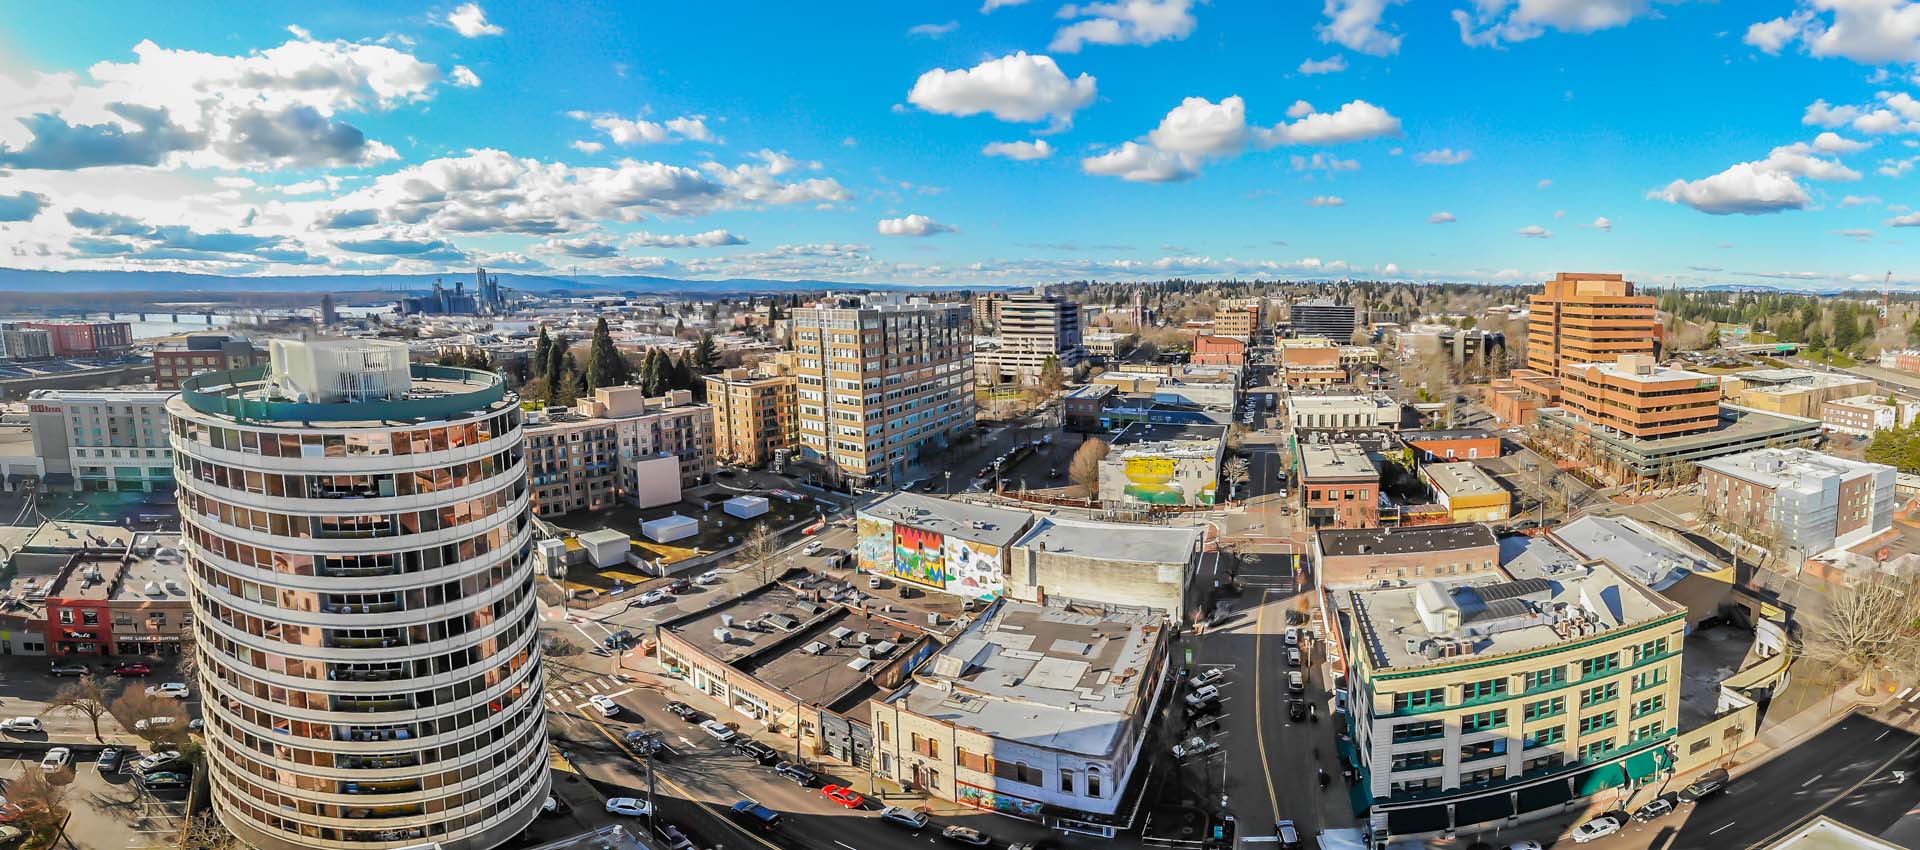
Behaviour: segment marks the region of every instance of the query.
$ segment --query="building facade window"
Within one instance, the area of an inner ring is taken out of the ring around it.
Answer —
[[[1563,695],[1545,700],[1533,702],[1526,705],[1523,712],[1523,720],[1530,721],[1562,714],[1566,709],[1566,699]]]

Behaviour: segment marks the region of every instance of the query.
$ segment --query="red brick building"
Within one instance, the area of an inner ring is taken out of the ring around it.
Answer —
[[[1308,525],[1317,528],[1370,528],[1380,525],[1380,497],[1381,469],[1373,456],[1359,445],[1351,443],[1334,443],[1322,445],[1300,445],[1299,450],[1300,481],[1298,486],[1303,514]]]
[[[1312,539],[1312,561],[1318,586],[1352,586],[1404,579],[1409,581],[1496,573],[1501,563],[1498,539],[1487,526],[1478,522],[1408,527],[1369,529],[1320,529]]]
[[[1232,366],[1245,365],[1247,346],[1245,341],[1228,336],[1204,334],[1195,337],[1192,347],[1191,363],[1202,365],[1219,365]]]
[[[1422,462],[1465,460],[1500,457],[1502,452],[1502,439],[1497,433],[1478,429],[1457,429],[1408,432],[1406,443],[1414,450],[1416,458]]]

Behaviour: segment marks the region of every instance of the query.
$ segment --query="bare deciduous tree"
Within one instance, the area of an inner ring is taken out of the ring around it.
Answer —
[[[769,525],[764,522],[752,529],[741,543],[736,553],[739,558],[747,563],[761,583],[771,582],[781,572],[771,558],[781,547],[778,538]]]
[[[1811,624],[1803,644],[1806,657],[1831,665],[1844,673],[1861,677],[1859,693],[1873,693],[1883,672],[1905,673],[1920,665],[1920,643],[1909,631],[1920,614],[1920,580],[1876,572],[1832,593],[1824,614]]]
[[[186,740],[188,719],[180,700],[167,696],[147,693],[143,690],[130,689],[111,703],[112,713],[126,729],[154,744],[177,743]]]
[[[63,802],[67,786],[53,783],[44,772],[36,768],[25,771],[17,778],[10,780],[5,787],[6,801],[20,812],[20,825],[31,833],[51,832],[68,816]]]
[[[1077,449],[1069,465],[1069,475],[1071,480],[1083,489],[1087,498],[1092,499],[1098,493],[1100,464],[1110,451],[1109,445],[1104,440],[1089,438]]]
[[[93,734],[97,742],[105,742],[100,727],[101,718],[111,713],[106,692],[97,679],[88,673],[76,681],[62,686],[47,704],[46,712],[65,711],[82,715],[91,722]]]
[[[182,850],[246,850],[246,845],[223,826],[212,812],[208,811],[194,817],[187,823],[178,846]]]

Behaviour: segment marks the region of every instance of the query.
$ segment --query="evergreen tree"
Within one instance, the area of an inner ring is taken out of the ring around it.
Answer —
[[[538,371],[544,372],[547,361],[549,357],[552,343],[546,328],[542,325],[536,343],[533,361]]]
[[[598,320],[593,334],[585,376],[589,392],[604,387],[618,386],[627,382],[629,367],[625,359],[614,346],[606,319],[602,317]]]
[[[661,395],[664,391],[668,377],[664,354],[658,348],[648,350],[642,365],[640,383],[644,393],[650,397]]]
[[[692,371],[700,375],[710,374],[715,371],[718,365],[718,358],[717,349],[711,332],[703,332],[691,355],[692,360],[691,367]]]
[[[562,376],[566,369],[567,349],[565,337],[554,340],[549,347],[543,370],[543,375],[549,389],[549,404],[560,404],[554,400],[562,385]]]
[[[690,363],[691,355],[684,355],[675,361],[672,371],[672,385],[673,389],[691,390],[700,382],[695,370]]]

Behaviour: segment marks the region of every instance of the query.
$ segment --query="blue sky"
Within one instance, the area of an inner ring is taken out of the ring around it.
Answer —
[[[818,278],[954,285],[1102,278],[1239,275],[1529,281],[1562,269],[1623,271],[1649,283],[1877,284],[1885,273],[1920,286],[1914,165],[1920,164],[1920,5],[1908,0],[1754,0],[1740,3],[1544,0],[1257,2],[1158,1],[821,5],[817,4],[253,4],[227,15],[153,15],[148,4],[17,7],[0,24],[0,218],[14,267],[171,269],[232,274],[463,270],[475,262],[525,271]]]

